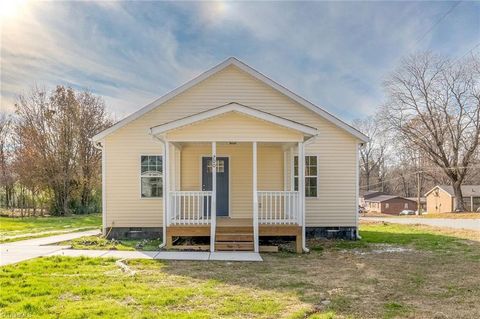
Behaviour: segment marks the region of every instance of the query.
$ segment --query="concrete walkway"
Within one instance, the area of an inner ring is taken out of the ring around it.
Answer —
[[[480,232],[480,219],[467,219],[427,218],[420,218],[398,217],[361,217],[360,220],[371,221],[377,221],[394,223],[403,224],[419,224],[431,226],[448,228],[474,230]]]
[[[97,230],[58,235],[3,244],[0,244],[0,266],[17,263],[23,261],[43,256],[69,256],[74,257],[78,256],[95,257],[126,259],[150,259],[173,260],[187,260],[204,261],[208,260],[229,261],[263,261],[260,254],[251,252],[195,252],[153,251],[134,251],[102,250],[74,250],[69,246],[57,246],[52,244],[66,241],[85,236],[93,236],[101,233]]]
[[[132,251],[100,250],[83,250],[63,249],[48,254],[45,256],[65,256],[76,257],[80,256],[91,257],[114,258],[123,259],[147,259],[170,260],[206,261],[247,261],[251,262],[258,261],[263,261],[260,254],[251,252],[210,252],[162,251]]]
[[[85,236],[92,236],[101,233],[97,230],[92,230],[88,231],[71,233],[39,238],[0,244],[0,266],[11,264],[38,257],[47,255],[63,249],[69,248],[69,246],[45,246],[48,245],[53,244]]]

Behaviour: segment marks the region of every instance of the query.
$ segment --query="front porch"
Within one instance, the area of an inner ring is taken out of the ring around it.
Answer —
[[[174,245],[174,237],[209,237],[209,244],[189,248],[216,251],[251,251],[258,252],[266,248],[259,245],[259,237],[294,237],[296,242],[296,251],[302,253],[303,231],[303,203],[300,190],[296,190],[293,175],[293,161],[299,144],[287,143],[277,143],[243,142],[239,143],[223,142],[193,142],[168,143],[170,150],[165,166],[169,176],[165,191],[166,201],[166,248],[183,248]],[[212,153],[208,157],[206,150],[207,145],[211,147]],[[257,184],[263,186],[259,191]]]
[[[290,236],[295,238],[297,252],[305,251],[305,164],[304,143],[315,135],[316,129],[244,106],[232,103],[227,105],[174,122],[161,125],[151,129],[151,134],[164,144],[163,198],[164,206],[165,240],[167,248],[174,248],[174,237],[209,237],[209,245],[202,246],[212,252],[230,250],[260,252],[259,238],[269,236]]]
[[[254,251],[253,221],[250,219],[241,219],[221,218],[217,218],[215,246],[215,251]],[[273,237],[282,236],[295,237],[296,249],[298,253],[302,253],[302,227],[297,224],[262,224],[258,226],[259,232],[258,237]],[[211,225],[172,225],[167,228],[167,234],[166,249],[181,248],[173,244],[173,237],[209,237],[211,233]],[[195,250],[210,250],[210,245],[198,245],[194,246],[187,247]],[[266,251],[272,251],[270,246],[259,246],[259,252]]]

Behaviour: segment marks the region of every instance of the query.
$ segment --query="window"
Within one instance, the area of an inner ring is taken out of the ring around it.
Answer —
[[[224,173],[225,169],[224,162],[224,160],[217,160],[217,173]],[[212,161],[210,158],[207,162],[207,171],[208,173],[212,173]]]
[[[409,204],[407,203],[405,203],[404,206],[405,209],[408,209],[409,208]]]
[[[162,197],[163,187],[163,165],[162,156],[153,155],[141,155],[141,198],[155,198]]]
[[[385,206],[386,209],[390,208],[389,207],[389,203],[386,203]]]
[[[305,156],[305,197],[317,197],[317,187],[318,183],[317,179],[317,156]],[[294,190],[298,190],[298,156],[294,156]]]

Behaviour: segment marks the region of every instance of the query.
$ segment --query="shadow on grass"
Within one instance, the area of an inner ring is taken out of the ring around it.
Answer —
[[[140,308],[148,315],[155,318],[153,308],[172,312],[170,317],[207,317],[209,312],[216,311],[216,316],[243,317],[331,318],[360,317],[377,318],[410,317],[414,314],[423,317],[433,317],[438,310],[449,317],[469,317],[467,311],[480,311],[480,306],[474,302],[480,295],[480,269],[477,261],[471,260],[471,256],[480,256],[480,244],[416,227],[378,224],[362,227],[362,241],[317,240],[308,242],[312,253],[301,255],[292,253],[262,254],[265,262],[208,262],[137,260],[128,261],[129,266],[138,273],[134,276],[124,276],[111,260],[98,259],[55,257],[39,259],[1,269],[4,287],[11,287],[4,291],[4,304],[0,304],[0,315],[3,308],[38,314],[56,309],[59,314],[68,314],[56,306],[60,305],[78,317],[90,317],[100,311],[113,313],[127,317]],[[414,247],[410,252],[358,255],[347,248],[368,249],[377,244]],[[429,301],[419,305],[419,296]],[[56,295],[50,296],[50,292],[57,290]],[[28,303],[40,309],[35,311]],[[291,316],[280,316],[286,312]]]
[[[431,275],[442,277],[455,276],[448,272],[449,267],[436,269],[431,264],[451,264],[453,268],[457,263],[472,265],[480,260],[480,243],[410,226],[387,224],[368,225],[361,231],[362,241],[321,240],[309,241],[311,253],[302,255],[292,253],[262,254],[264,263],[209,262],[205,263],[179,262],[166,262],[163,270],[170,274],[184,276],[202,280],[211,280],[225,284],[279,292],[289,295],[293,294],[301,301],[310,305],[320,313],[338,314],[352,316],[369,314],[375,317],[406,317],[414,311],[418,301],[411,293],[412,287],[425,287],[433,284],[423,279],[422,275],[437,271]],[[414,249],[404,253],[381,253],[369,254],[368,251],[380,245],[389,245]],[[362,256],[350,253],[349,249],[363,249],[367,254]],[[399,273],[396,269],[403,267],[404,271]],[[435,284],[441,287],[441,281]],[[422,281],[417,280],[420,275]]]

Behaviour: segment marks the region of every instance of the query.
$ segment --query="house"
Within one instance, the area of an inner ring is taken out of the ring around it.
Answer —
[[[437,185],[425,194],[426,199],[427,203],[427,213],[439,213],[452,212],[455,210],[456,198],[454,192],[453,187],[448,185]],[[462,185],[461,187],[465,208],[470,210],[474,212],[480,209],[480,185]]]
[[[387,214],[397,215],[403,210],[417,210],[417,205],[416,201],[408,199],[403,197],[392,195],[387,195],[383,194],[381,195],[374,196],[365,199],[366,207],[367,211],[371,212],[375,212]]]
[[[259,236],[294,236],[298,253],[307,250],[305,236],[321,236],[333,232],[346,238],[356,239],[358,227],[358,152],[360,145],[368,140],[366,136],[331,114],[295,94],[249,66],[234,58],[230,58],[115,124],[92,138],[96,146],[102,150],[103,232],[114,238],[128,236],[163,237],[166,248],[171,248],[175,237],[209,237],[210,251],[223,250],[248,250],[259,251]]]
[[[366,204],[365,200],[369,198],[374,197],[380,195],[385,195],[385,193],[380,191],[370,190],[363,192],[363,197],[362,195],[359,199],[359,206],[363,208],[366,208]]]
[[[427,211],[426,204],[426,197],[420,197],[420,210],[421,212],[425,212]],[[417,207],[418,205],[418,198],[416,197],[405,197],[408,199],[417,203]]]

